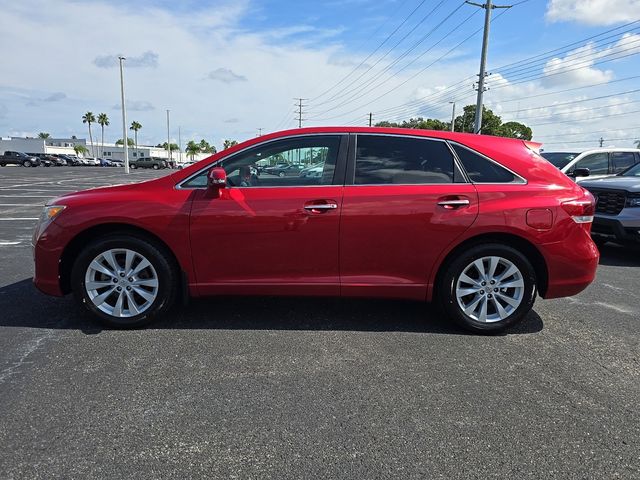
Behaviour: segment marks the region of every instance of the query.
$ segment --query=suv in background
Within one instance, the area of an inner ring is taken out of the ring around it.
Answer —
[[[580,152],[572,151],[548,151],[541,152],[541,155],[564,173],[578,181],[584,180],[586,176],[600,178],[617,174],[622,172],[639,163],[640,163],[640,150],[631,148],[598,148]]]
[[[592,238],[599,244],[603,244],[610,240],[619,243],[640,243],[640,163],[624,172],[615,176],[601,179],[581,181],[580,185],[590,191],[596,199],[596,205],[594,221],[592,228]]]
[[[4,167],[7,165],[20,165],[26,167],[34,167],[39,166],[41,162],[37,157],[28,155],[26,153],[13,151],[5,151],[3,155],[0,155],[0,167]]]
[[[168,164],[166,160],[162,158],[158,157],[141,157],[143,158],[134,159],[130,160],[129,164],[131,169],[144,168],[152,168],[156,170],[161,169],[168,168]]]
[[[41,153],[27,153],[27,155],[36,157],[40,160],[42,165],[46,167],[53,166],[66,166],[67,164],[65,160],[56,156],[51,154]]]

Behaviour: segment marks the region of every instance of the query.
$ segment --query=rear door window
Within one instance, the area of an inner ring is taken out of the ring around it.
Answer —
[[[626,170],[637,163],[636,156],[633,152],[611,152],[612,166],[612,173],[619,173]]]
[[[431,184],[454,183],[454,159],[450,150],[444,141],[416,138],[375,135],[357,135],[357,142],[354,184],[361,185],[399,184],[409,185],[414,184]]]
[[[470,180],[475,183],[511,183],[519,181],[521,179],[515,175],[504,167],[461,145],[453,143],[452,146],[459,158]]]

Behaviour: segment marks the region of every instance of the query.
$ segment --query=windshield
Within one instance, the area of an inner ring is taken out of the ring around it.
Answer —
[[[576,157],[580,154],[579,153],[571,152],[542,152],[541,155],[552,164],[559,169],[563,168],[567,165]]]
[[[619,174],[620,176],[631,177],[640,177],[640,164],[638,164]]]

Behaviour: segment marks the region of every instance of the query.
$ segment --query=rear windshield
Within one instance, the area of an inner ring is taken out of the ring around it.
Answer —
[[[579,153],[559,152],[542,152],[541,155],[552,164],[559,169],[563,168],[570,163],[573,159],[579,155]]]

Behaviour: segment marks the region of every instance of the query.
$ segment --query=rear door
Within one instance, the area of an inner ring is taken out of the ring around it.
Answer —
[[[617,174],[622,172],[635,165],[638,161],[638,154],[630,151],[630,152],[610,152],[612,174]]]
[[[343,201],[340,231],[340,261],[342,294],[353,296],[380,296],[425,299],[428,279],[439,255],[471,226],[478,214],[478,199],[474,186],[466,182],[447,143],[441,140],[419,137],[360,134],[353,137]]]
[[[220,198],[213,198],[206,189],[206,171],[183,183],[182,188],[194,188],[190,226],[192,254],[200,294],[270,294],[339,295],[339,226],[348,138],[344,135],[330,134],[325,135],[303,135],[270,141],[224,159],[221,164],[228,176],[228,188],[224,189]],[[315,178],[263,173],[258,177],[252,167],[258,162],[274,164],[283,158],[300,161],[310,165],[319,162],[323,164],[323,174]]]

